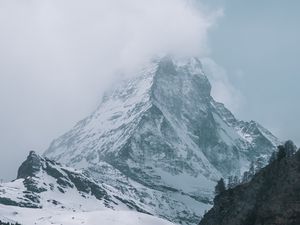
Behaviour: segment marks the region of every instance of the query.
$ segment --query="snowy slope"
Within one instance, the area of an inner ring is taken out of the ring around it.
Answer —
[[[64,166],[46,158],[42,158],[34,152],[30,152],[30,154],[20,167],[18,173],[18,177],[17,179],[7,183],[0,184],[0,204],[15,206],[26,208],[34,208],[57,209],[69,211],[87,211],[108,209],[119,210],[133,209],[137,211],[144,211],[127,198],[122,198],[122,194],[116,189],[108,185],[96,181],[92,178],[84,171],[76,170]]]
[[[168,221],[145,214],[132,211],[123,211],[103,210],[83,212],[61,210],[45,209],[32,209],[9,206],[0,205],[0,221],[6,222],[17,222],[23,225],[34,225],[32,224],[41,225],[95,225],[161,225],[172,225],[172,223]]]
[[[231,175],[239,175],[249,167],[250,162],[260,157],[267,158],[280,142],[270,132],[254,121],[246,122],[236,119],[232,114],[223,104],[215,102],[211,95],[211,86],[202,69],[201,63],[198,58],[182,59],[176,59],[169,57],[164,57],[152,61],[138,74],[132,78],[124,81],[106,94],[97,110],[64,135],[53,141],[49,149],[45,152],[45,156],[79,169],[84,168],[99,182],[105,183],[122,192],[123,197],[129,198],[146,211],[178,223],[191,224],[197,223],[203,212],[211,207],[214,186],[217,179]]]

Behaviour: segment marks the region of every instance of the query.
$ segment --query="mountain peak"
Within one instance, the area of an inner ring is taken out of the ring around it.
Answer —
[[[211,84],[202,69],[201,61],[196,58],[180,59],[167,56],[152,61],[143,68],[137,75],[119,83],[110,91],[106,93],[101,103],[95,112],[80,122],[72,129],[54,141],[45,153],[46,156],[71,166],[88,170],[98,181],[108,183],[116,188],[122,187],[124,195],[133,196],[135,200],[154,213],[175,222],[181,222],[180,215],[186,219],[191,217],[186,224],[196,223],[199,218],[199,206],[203,212],[211,206],[215,182],[221,177],[227,177],[231,175],[240,175],[249,168],[250,162],[262,156],[267,159],[276,148],[278,139],[258,123],[251,123],[238,120],[233,115],[224,105],[216,102],[211,95]],[[181,206],[175,209],[171,204],[177,204]],[[189,201],[193,201],[192,206],[185,203]],[[153,205],[146,202],[158,202]],[[187,213],[182,215],[181,209]],[[159,196],[165,196],[162,200]]]
[[[38,172],[39,172],[42,165],[41,157],[38,155],[37,155],[35,151],[30,151],[28,156],[27,157],[27,158],[21,165],[18,170],[18,173],[17,178],[25,178],[29,176],[33,176]]]

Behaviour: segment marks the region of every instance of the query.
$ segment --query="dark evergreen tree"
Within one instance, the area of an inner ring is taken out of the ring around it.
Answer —
[[[275,161],[276,161],[277,157],[277,153],[278,152],[274,151],[271,156],[269,160],[269,164]]]
[[[228,189],[233,188],[234,184],[233,186],[233,176],[229,176],[228,178],[227,187]]]
[[[215,187],[215,194],[218,195],[222,193],[226,190],[225,183],[222,177],[218,182],[216,186]]]
[[[14,223],[4,222],[0,220],[0,225],[22,225],[18,223]]]
[[[286,157],[286,151],[284,146],[283,145],[279,145],[281,146],[278,146],[277,161],[278,159],[280,162],[281,159]]]
[[[294,141],[289,140],[287,141],[286,141],[284,145],[285,151],[287,157],[290,157],[296,153],[297,148],[293,142]]]
[[[233,179],[234,183],[234,187],[240,184],[240,180],[238,176],[234,176],[234,181]]]

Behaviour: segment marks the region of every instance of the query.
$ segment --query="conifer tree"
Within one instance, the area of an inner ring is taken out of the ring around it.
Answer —
[[[286,157],[286,151],[284,146],[282,145],[281,145],[279,146],[278,147],[277,160],[280,161],[281,159]]]
[[[289,140],[287,141],[286,141],[284,145],[285,151],[287,157],[290,157],[295,154],[295,153],[297,149],[297,148],[293,142],[294,141]]]
[[[277,157],[277,153],[278,152],[274,151],[271,156],[269,160],[269,163],[271,163],[275,161],[276,161]]]
[[[218,182],[215,188],[215,194],[218,195],[222,193],[226,190],[225,184],[223,178],[221,178]]]

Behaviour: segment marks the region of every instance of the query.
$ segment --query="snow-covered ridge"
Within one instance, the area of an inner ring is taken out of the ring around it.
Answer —
[[[114,152],[121,148],[126,142],[128,137],[132,135],[138,124],[142,115],[151,107],[150,100],[150,94],[149,90],[152,85],[153,77],[157,67],[157,63],[152,63],[141,71],[141,75],[129,81],[123,81],[110,92],[106,93],[101,104],[98,108],[92,115],[81,121],[70,131],[52,143],[49,149],[45,154],[47,156],[49,151],[56,155],[55,157],[51,156],[53,158],[60,158],[60,161],[68,163],[71,157],[75,162],[83,161],[87,158],[91,158],[93,160],[86,160],[97,163],[99,160],[98,149],[101,149],[102,153]],[[70,151],[66,152],[65,150],[65,146],[69,146]],[[84,148],[90,149],[86,152],[80,150]]]
[[[103,183],[99,183],[89,176],[87,172],[67,167],[46,158],[41,157],[34,152],[30,152],[30,153],[26,160],[23,162],[18,171],[18,175],[17,179],[0,185],[0,204],[29,208],[44,208],[49,209],[73,211],[73,210],[86,211],[105,209],[117,209],[121,210],[133,208],[137,211],[144,211],[129,201],[120,197],[114,197],[121,195],[118,191],[112,187]]]
[[[178,223],[189,224],[196,224],[203,212],[211,206],[215,181],[222,176],[239,175],[249,166],[250,162],[262,156],[267,158],[277,146],[279,142],[277,138],[256,122],[246,122],[238,120],[223,104],[215,102],[211,95],[211,84],[203,72],[200,60],[196,58],[182,59],[175,59],[168,56],[151,62],[137,75],[130,79],[122,82],[111,91],[106,94],[97,110],[64,135],[53,141],[49,149],[45,152],[45,156],[79,169],[84,168],[99,182],[105,183],[121,191],[123,196],[131,199],[146,211]]]

